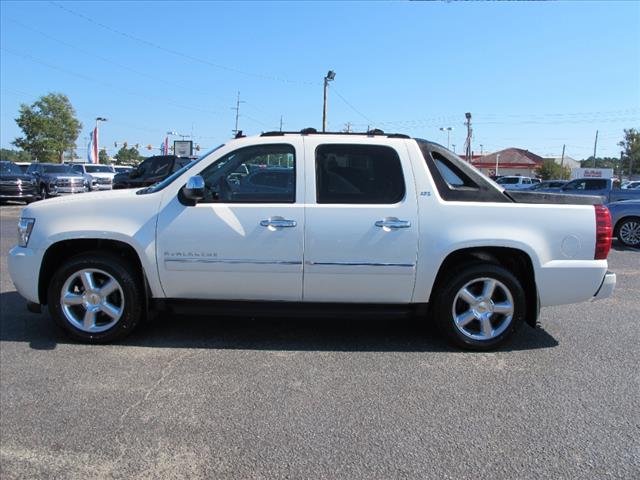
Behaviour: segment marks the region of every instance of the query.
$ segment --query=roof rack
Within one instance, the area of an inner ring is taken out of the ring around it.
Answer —
[[[306,135],[339,135],[350,136],[356,135],[363,136],[361,135],[374,136],[385,136],[389,138],[397,138],[410,139],[411,137],[405,134],[395,133],[390,133],[388,134],[379,129],[372,129],[366,132],[319,132],[315,129],[310,127],[297,131],[272,131],[264,132],[259,136],[263,137],[282,136],[289,134]]]

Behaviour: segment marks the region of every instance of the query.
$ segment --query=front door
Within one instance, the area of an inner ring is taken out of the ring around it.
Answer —
[[[167,297],[224,300],[265,300],[298,301],[302,300],[303,240],[304,222],[303,197],[304,191],[301,140],[291,138],[292,142],[267,143],[234,150],[207,166],[194,168],[194,174],[199,171],[205,182],[206,197],[194,206],[185,206],[178,195],[169,201],[160,212],[157,227],[157,259],[161,283]]]
[[[416,270],[418,235],[417,203],[411,167],[406,148],[402,140],[390,141],[391,146],[375,144],[375,140],[362,140],[355,144],[326,143],[320,136],[305,138],[308,170],[315,169],[315,174],[307,175],[307,199],[305,249],[304,301],[315,302],[409,303],[412,299]]]

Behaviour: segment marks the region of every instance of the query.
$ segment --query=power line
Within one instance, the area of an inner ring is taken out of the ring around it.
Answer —
[[[89,82],[100,84],[136,97],[141,97],[189,110],[198,111],[211,114],[220,114],[220,112],[182,104],[174,102],[165,98],[152,96],[138,92],[125,89],[105,81],[97,79],[60,67],[56,65],[52,65],[42,60],[27,54],[17,52],[0,46],[0,50],[1,50],[19,57],[21,57],[52,69],[60,71],[69,75],[75,76]]]
[[[85,50],[71,43],[61,40],[42,31],[26,25],[12,18],[5,17],[5,20],[8,20],[23,28],[39,34],[44,37],[76,50],[86,55],[116,66],[157,82],[176,88],[179,88],[210,97],[210,93],[196,90],[191,87],[168,81],[159,76],[146,73],[115,61],[99,55],[96,53]]]
[[[363,118],[369,122],[369,124],[373,124],[376,123],[357,109],[340,94],[335,88],[336,87],[330,86],[331,90],[348,106],[355,112]]]
[[[90,17],[50,0],[49,3],[71,14],[111,32],[161,51],[212,67],[247,76],[268,80],[291,84],[311,85],[316,85],[318,83],[294,80],[281,77],[246,71],[213,62],[193,55],[168,48],[150,41],[119,30],[97,21]]]

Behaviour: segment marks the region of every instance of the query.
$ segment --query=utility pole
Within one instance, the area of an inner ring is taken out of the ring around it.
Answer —
[[[618,174],[621,181],[622,179],[622,177],[624,173],[623,162],[623,158],[624,152],[622,151],[620,151],[620,159],[618,169]]]
[[[283,118],[281,114],[280,119],[280,127],[279,131],[282,132],[283,128]]]
[[[456,144],[452,144],[453,152],[456,153]]]
[[[598,134],[598,130],[596,130],[595,140],[594,144],[593,163],[593,168],[596,168],[596,154],[597,148]]]
[[[466,112],[465,115],[466,120],[465,124],[467,128],[467,138],[465,144],[465,159],[467,162],[471,162],[472,155],[471,148],[472,131],[471,124],[471,120],[472,116],[470,112]]]
[[[499,174],[499,163],[500,153],[496,154],[496,164],[495,175],[498,176]]]
[[[344,132],[349,133],[353,132],[352,131],[351,126],[352,128],[352,124],[351,122],[347,122],[345,125],[345,127]]]
[[[237,95],[237,99],[236,106],[231,108],[231,109],[236,111],[235,122],[235,129],[231,132],[233,132],[234,136],[237,135],[238,131],[239,112],[240,108],[240,104],[245,102],[240,100],[240,92],[238,91]]]
[[[481,156],[483,156],[483,144],[480,144],[481,152]]]
[[[564,143],[563,145],[561,161],[560,167],[561,165],[560,179],[563,180],[564,174],[564,161],[565,149],[566,145]]]
[[[327,94],[329,81],[334,81],[336,73],[330,69],[327,74],[324,78],[324,95],[323,108],[322,129],[322,133],[326,132],[326,126],[327,104]]]

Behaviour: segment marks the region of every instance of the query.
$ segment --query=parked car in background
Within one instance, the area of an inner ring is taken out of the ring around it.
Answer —
[[[90,183],[85,177],[72,171],[70,165],[49,163],[32,163],[28,169],[28,173],[34,176],[37,183],[39,196],[43,199],[54,196],[79,193],[83,193],[90,190]]]
[[[622,189],[639,189],[640,187],[640,181],[630,181],[621,186]]]
[[[73,171],[84,176],[91,181],[91,186],[92,190],[108,190],[112,189],[113,182],[116,172],[113,166],[108,165],[81,163],[70,164]]]
[[[125,172],[116,174],[113,180],[113,189],[136,188],[143,187],[152,185],[163,180],[179,169],[193,161],[188,158],[183,158],[172,155],[150,157],[146,159],[130,172]]]
[[[28,169],[31,164],[31,162],[14,162],[21,170],[24,173],[26,173]]]
[[[533,183],[534,183],[530,177],[522,176],[504,176],[495,181],[499,184],[504,188],[508,190],[517,190],[530,188]]]
[[[37,183],[32,175],[27,174],[22,171],[19,166],[12,162],[8,161],[0,161],[0,201],[13,200],[23,201],[26,203],[30,203],[38,198],[38,194]]]
[[[533,184],[528,188],[526,190],[545,192],[554,192],[559,191],[561,187],[565,185],[568,182],[565,180],[545,180],[538,183]]]
[[[131,166],[125,166],[115,165],[114,167],[116,174],[125,172],[129,172],[133,170],[135,168]]]
[[[611,203],[607,205],[611,213],[613,229],[613,236],[618,238],[621,243],[630,247],[640,248],[640,199],[634,200],[627,200]]]
[[[613,179],[597,178],[581,178],[570,181],[561,188],[557,193],[563,193],[575,195],[589,195],[602,197],[605,203],[611,203],[624,200],[640,199],[640,190],[630,189],[622,189],[618,187]]]

